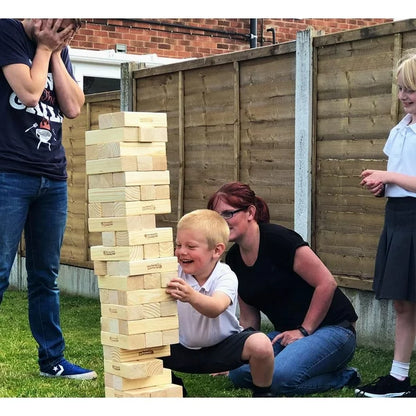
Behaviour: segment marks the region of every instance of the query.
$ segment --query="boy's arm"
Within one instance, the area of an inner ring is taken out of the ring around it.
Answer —
[[[229,296],[223,292],[220,291],[214,292],[212,296],[207,295],[197,292],[182,279],[176,278],[170,281],[167,286],[167,292],[176,299],[185,302],[189,303],[200,313],[210,318],[215,318],[225,311],[232,301]]]

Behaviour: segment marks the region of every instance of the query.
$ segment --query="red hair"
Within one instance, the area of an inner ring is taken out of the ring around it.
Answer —
[[[264,199],[255,195],[255,192],[246,184],[239,182],[230,182],[219,188],[210,198],[207,205],[208,209],[214,210],[219,201],[222,201],[238,209],[241,208],[247,208],[251,205],[255,206],[256,208],[255,220],[259,223],[270,223],[270,215],[268,206]]]

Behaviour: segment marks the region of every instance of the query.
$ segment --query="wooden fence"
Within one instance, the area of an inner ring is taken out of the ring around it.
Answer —
[[[84,131],[97,128],[98,114],[122,110],[166,112],[168,117],[168,166],[171,176],[172,213],[158,217],[159,226],[174,226],[183,213],[205,206],[210,195],[223,183],[233,180],[246,182],[269,203],[272,221],[292,228],[295,222],[296,140],[295,119],[301,116],[296,111],[296,88],[301,88],[296,78],[297,42],[287,43],[205,58],[148,69],[125,71],[122,92],[87,97],[87,103],[80,118],[65,121],[64,139],[67,148],[69,175],[69,220],[62,253],[62,262],[89,268],[89,246],[99,244],[95,235],[88,234],[84,140]],[[312,37],[310,66],[312,70],[310,147],[311,245],[336,276],[341,286],[370,290],[373,271],[374,256],[383,220],[385,199],[373,197],[359,186],[361,171],[366,168],[384,168],[385,160],[382,150],[389,131],[402,116],[393,75],[395,65],[403,52],[416,44],[416,20],[406,20],[353,31]]]

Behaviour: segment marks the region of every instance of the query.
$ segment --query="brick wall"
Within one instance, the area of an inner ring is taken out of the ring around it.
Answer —
[[[97,50],[114,49],[116,44],[123,44],[127,46],[127,53],[136,54],[145,54],[154,53],[161,57],[178,58],[201,57],[228,52],[245,50],[250,48],[250,19],[101,19],[86,19],[84,25],[74,38],[71,44],[73,48]],[[273,32],[267,29],[273,28],[275,33],[275,42],[280,43],[294,40],[298,31],[312,27],[327,34],[379,24],[392,21],[392,19],[257,19],[257,33],[258,39],[257,46],[266,46],[272,44]]]

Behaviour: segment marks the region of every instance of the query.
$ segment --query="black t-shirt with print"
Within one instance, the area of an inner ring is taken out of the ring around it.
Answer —
[[[63,115],[60,110],[55,92],[52,74],[49,72],[43,93],[36,107],[27,107],[20,102],[5,78],[3,71],[0,71],[0,112],[1,116],[0,141],[0,171],[15,172],[31,175],[44,176],[51,179],[62,180],[67,179],[65,151],[62,145],[62,127]],[[21,22],[11,19],[0,19],[0,67],[18,63],[31,67],[36,50],[36,44],[29,39],[25,32]],[[67,47],[60,54],[72,78],[73,74]]]

